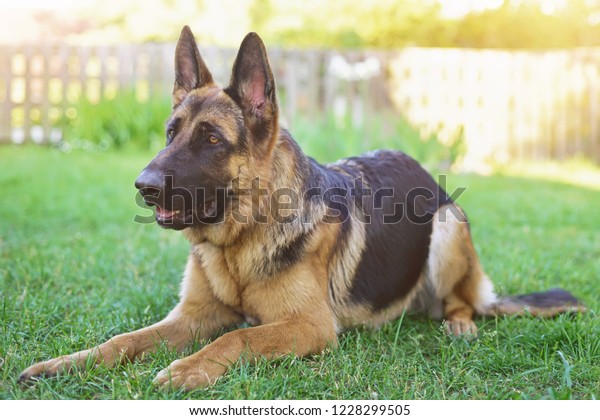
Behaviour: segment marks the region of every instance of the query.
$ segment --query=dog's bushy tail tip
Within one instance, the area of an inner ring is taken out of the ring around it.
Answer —
[[[492,307],[487,311],[489,315],[519,315],[530,314],[534,316],[547,317],[551,317],[563,313],[572,313],[585,312],[586,308],[578,299],[569,292],[560,288],[556,288],[546,291],[521,295],[507,296],[499,297]]]

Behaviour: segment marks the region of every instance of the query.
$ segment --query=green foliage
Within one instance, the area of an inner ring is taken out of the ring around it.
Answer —
[[[444,18],[440,3],[433,1],[401,0],[383,0],[367,2],[357,2],[353,0],[332,0],[327,2],[307,0],[298,4],[291,4],[285,0],[254,0],[251,17],[253,28],[264,35],[270,45],[276,44],[312,47],[317,46],[338,48],[342,47],[357,48],[371,47],[384,48],[397,48],[406,46],[529,49],[558,48],[600,45],[600,0],[569,0],[557,5],[555,10],[548,9],[548,3],[541,0],[524,1],[518,0],[505,0],[500,7],[471,12],[459,18]],[[289,13],[294,16],[294,21],[288,18]],[[266,14],[259,14],[257,10],[263,10]]]
[[[358,2],[350,0],[336,0],[324,2],[315,0],[294,3],[281,0],[255,0],[252,11],[264,10],[268,16],[251,13],[252,27],[264,35],[269,44],[280,44],[297,47],[325,46],[354,48],[361,47],[389,47],[400,46],[419,41],[424,28],[428,28],[438,20],[439,4],[430,0],[384,0],[365,2]],[[288,15],[294,16],[295,20],[289,20]]]
[[[469,14],[462,19],[453,23],[455,31],[453,36],[446,41],[448,46],[483,48],[505,48],[509,49],[528,48],[538,49],[547,48],[568,48],[576,46],[590,46],[599,45],[600,33],[600,22],[594,23],[594,19],[600,20],[598,9],[600,2],[592,2],[584,0],[568,0],[560,13],[545,14],[540,3],[517,2],[505,1],[500,8],[481,12]]]
[[[109,99],[103,99],[96,104],[85,98],[80,100],[67,115],[63,121],[63,141],[62,146],[68,148],[97,148],[102,150],[110,148],[120,148],[132,146],[144,149],[156,150],[164,145],[164,123],[170,111],[170,99],[165,96],[152,96],[146,101],[140,101],[133,91],[124,91]]]
[[[133,181],[152,156],[152,152],[128,151],[96,153],[77,151],[68,154],[52,149],[29,146],[2,148],[0,155],[0,187],[11,205],[0,206],[0,279],[2,294],[0,317],[0,399],[475,399],[591,399],[600,397],[600,318],[596,315],[600,309],[600,243],[597,237],[597,210],[600,206],[600,191],[570,186],[560,182],[499,176],[449,175],[447,191],[462,186],[468,187],[458,200],[469,215],[478,252],[499,293],[519,294],[559,286],[569,289],[582,298],[591,310],[586,314],[542,320],[531,317],[504,317],[476,320],[481,332],[479,339],[471,342],[446,337],[438,321],[408,314],[376,331],[353,330],[341,335],[339,348],[305,359],[286,357],[270,362],[262,360],[255,366],[239,363],[212,388],[191,392],[160,392],[151,385],[155,375],[174,360],[199,348],[204,342],[178,353],[165,347],[141,360],[112,369],[99,366],[88,371],[39,381],[29,387],[16,384],[19,372],[34,362],[91,347],[117,334],[143,327],[164,317],[177,302],[179,283],[189,247],[181,234],[132,221],[136,215],[147,215],[149,211],[136,206]]]

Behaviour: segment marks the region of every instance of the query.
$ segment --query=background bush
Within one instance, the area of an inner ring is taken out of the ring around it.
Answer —
[[[309,120],[305,118],[299,118],[291,131],[293,136],[303,149],[305,153],[321,162],[330,162],[345,157],[358,155],[370,150],[383,149],[390,149],[401,150],[414,158],[428,169],[441,168],[448,168],[461,159],[466,151],[466,146],[462,132],[458,132],[449,142],[443,142],[434,134],[423,136],[418,128],[411,125],[405,120],[394,115],[382,115],[372,116],[368,126],[355,127],[350,118],[338,119],[330,115],[316,120]]]
[[[63,122],[63,147],[72,148],[98,148],[102,150],[110,148],[122,148],[128,146],[133,146],[145,149],[157,150],[165,144],[165,122],[171,110],[170,98],[166,96],[150,96],[146,102],[140,102],[134,91],[122,91],[112,98],[102,100],[98,103],[94,103],[87,99],[81,99],[75,106],[75,112],[72,118],[66,118]]]

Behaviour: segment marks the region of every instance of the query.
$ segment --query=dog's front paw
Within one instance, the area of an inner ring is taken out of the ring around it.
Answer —
[[[160,371],[154,381],[155,385],[164,389],[181,389],[190,390],[207,387],[214,384],[218,378],[222,376],[226,369],[217,364],[203,361],[191,356],[186,358],[174,361],[169,367]]]
[[[19,383],[27,382],[40,377],[49,377],[54,376],[60,373],[69,373],[76,365],[75,360],[70,356],[61,356],[56,358],[35,364],[24,370],[20,375],[18,379]]]

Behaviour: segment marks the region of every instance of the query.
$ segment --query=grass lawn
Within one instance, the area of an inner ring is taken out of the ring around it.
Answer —
[[[15,382],[20,371],[34,362],[94,346],[116,334],[143,327],[162,318],[177,302],[178,286],[189,246],[179,233],[162,230],[154,224],[137,224],[133,217],[149,213],[135,205],[134,178],[152,156],[147,152],[93,153],[77,151],[68,154],[39,147],[0,147],[0,286],[0,399],[167,399],[171,398],[244,399],[475,399],[562,398],[587,399],[600,398],[600,215],[600,185],[579,187],[541,178],[505,176],[448,175],[448,189],[468,187],[459,200],[470,216],[474,238],[485,268],[501,293],[524,293],[558,286],[571,290],[591,308],[587,314],[544,320],[529,318],[478,319],[481,336],[475,341],[447,338],[437,321],[409,315],[376,331],[356,330],[341,335],[339,348],[303,360],[289,357],[252,366],[240,362],[212,388],[189,393],[156,391],[151,382],[156,374],[179,356],[165,348],[141,361],[114,369],[98,367],[74,375],[39,381],[31,386],[20,386]],[[200,348],[200,343],[187,350],[186,355]]]

